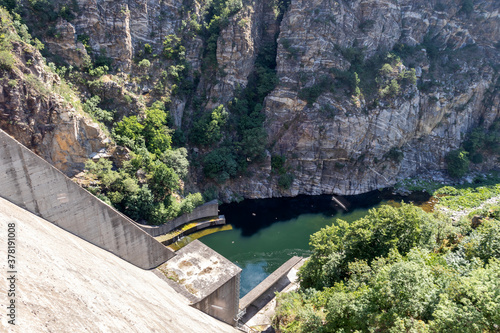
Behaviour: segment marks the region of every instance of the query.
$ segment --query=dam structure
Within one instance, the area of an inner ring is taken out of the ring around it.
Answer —
[[[156,267],[174,256],[174,252],[156,241],[134,223],[131,219],[120,213],[91,194],[72,181],[61,172],[2,131],[0,131],[0,183],[2,187],[0,196],[25,209],[41,217],[97,246],[98,246],[143,269],[151,269]]]
[[[255,312],[257,302],[264,296],[274,295],[275,285],[301,258],[295,257],[291,259],[240,301],[239,297],[241,268],[198,240],[192,242],[175,253],[153,237],[193,221],[202,221],[199,227],[204,227],[204,223],[225,223],[224,217],[218,215],[218,203],[214,201],[202,205],[192,212],[157,228],[140,225],[89,193],[48,163],[4,132],[0,130],[0,220],[4,229],[0,234],[0,256],[7,258],[7,235],[15,228],[15,245],[18,256],[15,299],[18,309],[18,321],[15,327],[19,332],[99,331],[120,332],[238,332],[237,328],[250,332],[241,319],[249,307]],[[10,328],[7,319],[4,315],[1,322],[4,328]],[[6,284],[1,284],[0,294],[7,295]],[[8,272],[5,261],[3,271]]]
[[[15,303],[17,307],[17,321],[15,326],[8,323],[6,315],[1,317],[2,331],[27,332],[101,332],[239,332],[234,327],[237,323],[235,316],[238,308],[239,282],[241,269],[199,241],[181,252],[178,259],[170,264],[184,269],[191,264],[190,273],[203,277],[185,290],[193,291],[196,286],[199,293],[191,298],[179,291],[179,281],[170,281],[157,267],[175,258],[177,254],[156,240],[133,221],[91,194],[0,129],[0,219],[3,229],[0,233],[0,256],[7,258],[7,225],[14,225],[17,260]],[[202,215],[205,210],[211,214],[215,205],[209,204],[197,211]],[[1,295],[7,295],[6,283],[1,283],[0,290]],[[6,260],[2,270],[7,273]],[[2,302],[4,314],[6,302]]]

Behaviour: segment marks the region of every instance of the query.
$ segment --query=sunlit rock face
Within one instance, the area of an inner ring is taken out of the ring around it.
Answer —
[[[196,93],[205,98],[207,109],[232,100],[238,90],[247,86],[249,76],[255,69],[255,59],[266,42],[277,40],[276,67],[279,83],[264,101],[268,139],[268,157],[262,162],[252,165],[245,174],[220,186],[223,199],[228,200],[239,194],[250,198],[323,193],[354,194],[392,185],[399,179],[445,168],[445,153],[458,147],[470,130],[478,125],[488,127],[499,115],[500,96],[498,85],[498,73],[500,33],[500,3],[495,0],[486,0],[466,9],[460,0],[443,0],[432,2],[423,0],[375,1],[292,0],[282,18],[276,15],[268,1],[257,0],[252,3],[243,1],[242,9],[231,17],[219,34],[216,55],[218,71],[206,77],[201,74]],[[83,53],[77,37],[87,34],[92,52],[104,52],[119,70],[127,73],[132,66],[134,56],[148,43],[155,53],[160,53],[164,36],[177,33],[192,14],[200,15],[207,1],[193,1],[187,11],[181,1],[138,0],[130,1],[79,0],[79,15],[69,23],[59,22],[57,28],[62,39],[60,45],[50,40],[47,48],[78,65],[78,52]],[[378,68],[372,70],[372,91],[361,90],[359,95],[346,84],[337,84],[341,73],[357,68],[355,53],[356,49],[365,63],[380,55],[400,48],[403,43],[407,48],[400,52],[403,61],[392,69],[394,80],[412,67],[416,70],[417,84],[401,84],[397,93],[382,97],[377,93],[384,87],[373,79],[379,75]],[[170,110],[175,125],[189,130],[192,112],[185,98],[173,98]],[[186,57],[193,73],[200,71],[204,51],[201,36],[194,36],[186,48]],[[271,155],[285,155],[287,172],[295,178],[288,190],[278,186],[279,176],[271,172]],[[303,89],[313,89],[327,83],[308,104]],[[487,157],[486,168],[495,163]]]
[[[499,3],[491,0],[475,6],[473,12],[465,13],[459,1],[444,1],[438,5],[423,1],[328,1],[292,0],[281,23],[278,41],[277,68],[280,83],[266,99],[265,107],[271,154],[286,156],[289,170],[295,177],[289,190],[280,189],[277,183],[278,176],[269,172],[271,159],[252,169],[253,175],[250,179],[237,179],[226,187],[225,195],[229,198],[236,192],[248,197],[265,197],[286,195],[331,193],[355,194],[393,185],[399,179],[445,168],[445,156],[448,151],[458,148],[466,135],[472,128],[479,125],[487,127],[499,116],[500,95],[497,82],[498,74],[495,68],[499,62]],[[347,70],[352,65],[345,52],[348,48],[362,49],[365,61],[374,55],[397,49],[399,44],[415,46],[410,57],[404,57],[400,68],[394,68],[395,72],[415,67],[418,84],[404,85],[395,96],[377,97],[376,104],[373,97],[362,95],[356,99],[351,97],[353,92],[341,87],[323,90],[316,100],[308,105],[299,93],[302,89],[318,85],[322,77],[334,78],[339,70]],[[437,50],[426,50],[425,44],[429,39]],[[491,167],[495,163],[492,159],[485,164]],[[432,81],[432,88],[424,87]],[[439,52],[436,57],[430,52]]]
[[[114,150],[110,139],[96,122],[82,112],[78,96],[62,83],[60,77],[48,68],[39,51],[32,46],[21,42],[14,42],[12,53],[15,59],[15,68],[8,72],[0,84],[0,127],[10,135],[27,147],[35,152],[67,175],[72,176],[81,171],[89,157],[99,152],[106,154]]]

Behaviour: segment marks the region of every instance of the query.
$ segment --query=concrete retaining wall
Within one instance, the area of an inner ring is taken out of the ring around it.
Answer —
[[[218,210],[218,200],[213,200],[198,207],[194,209],[192,213],[185,214],[177,218],[162,225],[158,226],[153,226],[138,224],[142,229],[152,236],[155,237],[166,234],[178,227],[182,225],[190,222],[195,220],[210,217],[214,217],[219,215]]]
[[[192,306],[211,316],[223,321],[234,326],[236,325],[236,318],[238,311],[239,285],[240,281],[240,272],[237,275],[233,277],[227,282],[208,296],[203,299]]]
[[[0,129],[0,196],[76,235],[89,242],[113,253],[119,257],[143,269],[150,269],[156,267],[174,256],[174,253],[142,230],[131,220],[103,202],[73,182],[57,169],[22,145]]]

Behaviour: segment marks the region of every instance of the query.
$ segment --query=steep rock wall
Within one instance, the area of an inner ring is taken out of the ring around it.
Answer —
[[[420,1],[387,2],[371,1],[326,1],[292,0],[282,22],[278,41],[277,68],[280,83],[266,99],[266,125],[272,154],[286,156],[289,169],[295,178],[289,191],[277,187],[277,177],[269,174],[269,159],[262,165],[252,169],[254,175],[250,180],[234,181],[226,187],[225,195],[228,199],[234,191],[248,197],[266,197],[286,195],[332,193],[355,194],[392,185],[399,179],[431,170],[445,169],[444,158],[447,152],[458,147],[468,132],[480,123],[486,127],[499,117],[499,92],[497,88],[499,56],[498,48],[500,20],[498,13],[499,3],[492,1],[476,4],[473,12],[465,14],[459,1],[441,2],[442,11],[436,11],[437,4]],[[376,54],[394,49],[399,44],[418,46],[414,51],[413,63],[404,65],[414,67],[421,84],[435,79],[433,88],[425,91],[414,85],[402,88],[397,96],[390,98],[380,98],[376,106],[369,105],[362,95],[357,104],[350,99],[351,92],[344,92],[344,97],[339,99],[339,91],[324,91],[311,106],[297,96],[302,89],[316,85],[322,76],[334,79],[338,70],[348,70],[352,64],[342,51],[350,48],[362,49],[365,60]],[[432,60],[422,44],[427,37],[445,54]],[[387,158],[392,148],[405,154],[401,161]]]
[[[398,179],[445,167],[444,157],[448,151],[457,148],[471,129],[479,125],[486,127],[498,118],[500,97],[498,85],[500,10],[498,1],[490,0],[472,3],[473,7],[466,7],[461,0],[426,1],[422,0],[384,1],[365,0],[345,1],[321,0],[291,0],[279,25],[270,3],[265,1],[244,2],[241,10],[231,17],[219,35],[216,54],[218,71],[200,79],[197,93],[205,98],[204,106],[208,109],[230,100],[239,88],[245,87],[252,72],[259,49],[264,42],[279,32],[276,58],[279,83],[265,100],[266,128],[268,135],[268,156],[262,163],[250,166],[246,175],[221,185],[223,199],[228,200],[236,194],[251,198],[289,195],[330,193],[353,194],[393,185]],[[77,51],[69,51],[71,43],[79,50],[77,36],[88,35],[91,49],[113,58],[118,69],[127,72],[134,56],[147,43],[152,45],[155,53],[160,52],[163,38],[167,35],[180,32],[193,13],[199,18],[207,2],[201,1],[190,2],[188,8],[178,1],[139,0],[130,2],[95,0],[79,0],[79,14],[71,23],[58,23],[65,43],[48,43],[52,51],[64,55],[69,62]],[[375,98],[365,91],[353,98],[353,90],[340,85],[323,91],[310,104],[299,93],[321,84],[323,78],[336,82],[340,72],[346,72],[357,66],[352,51],[361,51],[364,63],[388,51],[401,49],[399,45],[412,48],[396,71],[397,75],[410,68],[416,68],[417,83],[404,86],[395,96]],[[289,190],[278,187],[278,176],[271,172],[271,155],[285,155],[287,172],[295,177]],[[186,57],[194,74],[202,68],[203,42],[199,36],[194,36],[186,47]],[[173,99],[171,110],[176,127],[192,123],[191,112],[185,98]],[[390,158],[395,150],[402,158]]]
[[[39,51],[30,45],[19,40],[12,42],[12,54],[14,58],[14,63],[11,71],[2,70],[4,76],[0,82],[0,127],[27,147],[31,149],[61,171],[71,176],[81,171],[85,162],[93,153],[102,152],[113,148],[111,141],[97,123],[88,116],[83,114],[78,96],[65,84],[61,82],[60,77],[47,67]],[[12,27],[10,27],[12,35],[17,36]]]

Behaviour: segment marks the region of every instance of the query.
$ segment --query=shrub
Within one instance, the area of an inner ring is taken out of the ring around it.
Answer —
[[[150,181],[151,191],[155,199],[155,201],[159,202],[164,200],[166,196],[170,194],[174,191],[179,187],[179,178],[172,168],[167,167],[164,163],[156,163],[151,174],[149,176],[151,180]]]
[[[291,186],[293,182],[294,178],[294,175],[289,173],[287,173],[279,176],[278,181],[278,186],[283,189],[288,190]]]
[[[408,84],[415,85],[417,81],[416,74],[416,70],[413,68],[412,68],[408,70],[404,69],[400,74],[400,78],[404,84]]]
[[[151,66],[151,62],[147,59],[142,59],[144,60],[141,60],[138,64],[139,67],[143,69],[146,69],[150,67]]]
[[[474,5],[473,0],[464,0],[462,4],[462,6],[461,11],[462,11],[467,14],[469,14],[473,12],[474,10]]]
[[[98,120],[101,121],[110,122],[113,120],[114,116],[113,112],[111,111],[104,110],[98,107],[98,105],[101,101],[99,97],[98,96],[94,96],[89,99],[82,105],[83,111],[89,114],[94,117]]]
[[[107,56],[107,52],[105,48],[101,48],[98,55],[95,57],[94,62],[95,67],[106,66],[109,68],[107,69],[111,68],[112,62],[113,64],[113,59]]]
[[[160,154],[171,147],[171,130],[168,129],[166,125],[167,121],[167,114],[164,110],[164,105],[160,102],[155,102],[151,107],[146,110],[146,118],[144,122],[144,129],[143,134],[146,141],[146,145],[149,151],[156,154]]]
[[[131,116],[129,117],[124,117],[121,121],[117,123],[113,129],[114,138],[118,144],[124,144],[128,145],[133,144],[138,141],[139,138],[142,138],[142,133],[144,126],[138,121],[137,116]]]
[[[232,151],[229,147],[222,147],[214,150],[206,155],[203,160],[203,169],[205,176],[214,179],[219,183],[223,183],[231,177],[233,177],[237,174],[238,170],[238,164]]]
[[[394,78],[390,83],[388,87],[388,94],[391,96],[395,96],[399,93],[400,89],[400,87],[396,80]]]
[[[325,92],[332,87],[333,80],[329,76],[325,75],[319,79],[317,83],[309,87],[304,88],[299,91],[298,96],[301,100],[306,100],[309,106],[313,105],[321,94]],[[359,85],[359,80],[355,72],[355,81]],[[359,93],[356,97],[360,95],[360,91]]]
[[[163,49],[162,54],[168,59],[172,59],[181,60],[185,58],[185,51],[186,51],[185,47],[181,44],[181,40],[180,38],[176,36],[171,34],[171,35],[166,36],[163,42]]]
[[[265,146],[267,138],[267,134],[265,130],[260,127],[245,130],[242,134],[243,137],[241,142],[242,146],[242,153],[245,157],[249,161],[262,159],[265,155]]]
[[[380,70],[380,74],[386,76],[392,73],[393,72],[393,68],[389,63],[385,63]]]
[[[461,178],[467,173],[469,166],[468,152],[461,150],[454,150],[449,152],[446,156],[447,170],[450,176],[456,178]]]
[[[0,69],[6,70],[10,71],[13,67],[15,63],[15,60],[12,54],[8,51],[3,50],[5,51],[0,51]]]
[[[195,208],[203,204],[204,200],[201,194],[199,193],[193,193],[195,194],[190,194],[183,200],[182,201],[180,205],[180,213],[182,214],[191,213],[194,209]]]
[[[217,187],[212,185],[213,186],[209,186],[203,193],[203,198],[205,202],[209,202],[210,201],[218,198],[219,194]]]
[[[205,113],[194,125],[191,131],[190,135],[190,139],[194,144],[201,145],[210,145],[215,143],[219,141],[222,137],[222,127],[227,123],[228,114],[223,105],[222,104],[217,107],[210,113]]]
[[[107,73],[109,71],[109,67],[105,65],[104,66],[100,66],[95,68],[89,67],[88,71],[89,75],[96,77],[100,77]]]
[[[282,155],[272,155],[271,158],[271,165],[272,171],[276,172],[280,174],[281,174],[285,173],[284,164],[285,166],[286,157]]]
[[[87,53],[90,54],[92,51],[92,49],[90,45],[90,36],[86,34],[80,34],[82,35],[77,35],[77,41],[81,42],[83,45]]]
[[[189,171],[189,162],[187,158],[187,151],[184,147],[174,150],[167,150],[162,154],[161,159],[166,165],[174,170],[179,176],[182,179],[186,177]]]
[[[388,153],[387,152],[386,157],[398,163],[402,161],[404,157],[404,153],[398,148],[400,147],[392,147]]]

